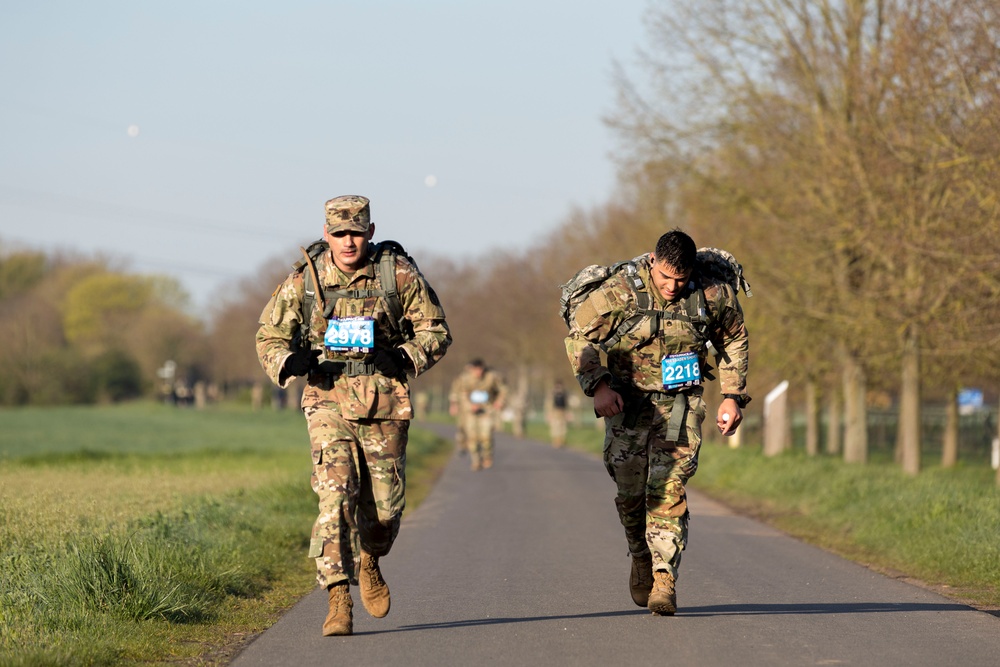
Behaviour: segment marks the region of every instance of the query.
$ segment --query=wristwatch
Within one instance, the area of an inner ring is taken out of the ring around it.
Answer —
[[[743,394],[723,394],[723,399],[731,399],[735,401],[740,409],[744,409],[748,403],[752,400],[750,396]]]

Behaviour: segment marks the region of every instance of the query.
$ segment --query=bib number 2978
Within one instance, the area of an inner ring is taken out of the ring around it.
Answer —
[[[662,382],[664,390],[672,390],[701,384],[701,376],[698,356],[694,351],[666,356],[662,359],[661,366]]]
[[[324,343],[327,348],[342,350],[370,351],[374,344],[374,320],[370,317],[350,317],[348,318],[335,318],[330,320],[324,339]]]

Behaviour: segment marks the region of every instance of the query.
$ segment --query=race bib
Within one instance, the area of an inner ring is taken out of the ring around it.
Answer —
[[[343,351],[349,351],[370,352],[374,345],[374,319],[370,317],[331,318],[324,339],[324,345],[328,348]]]
[[[469,396],[472,403],[479,405],[487,403],[489,400],[489,393],[484,390],[476,390],[471,392]]]
[[[685,387],[701,385],[701,377],[698,356],[694,351],[666,356],[662,359],[661,366],[662,382],[664,390],[672,390]]]

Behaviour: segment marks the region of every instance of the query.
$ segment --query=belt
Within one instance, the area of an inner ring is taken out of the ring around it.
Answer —
[[[376,370],[374,363],[355,360],[334,361],[330,360],[324,360],[317,363],[314,369],[316,373],[336,376],[345,375],[348,377],[366,376],[375,374]]]

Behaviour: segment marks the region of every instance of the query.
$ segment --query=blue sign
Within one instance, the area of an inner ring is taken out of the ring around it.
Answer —
[[[957,399],[957,402],[960,407],[977,408],[982,408],[984,400],[982,390],[966,388],[959,391]]]

